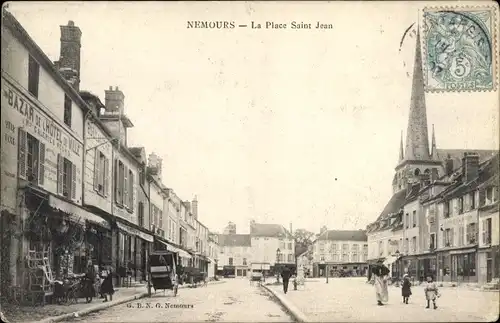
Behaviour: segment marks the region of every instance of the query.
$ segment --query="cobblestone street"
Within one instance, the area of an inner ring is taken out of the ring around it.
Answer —
[[[248,279],[228,279],[225,283],[211,285],[204,287],[180,289],[177,297],[173,297],[170,291],[166,291],[165,297],[162,290],[151,298],[145,298],[117,306],[79,318],[72,320],[71,322],[170,322],[215,322],[219,321],[236,322],[292,322],[292,319],[279,304],[273,301],[270,294],[257,286],[250,286]]]
[[[499,296],[498,292],[487,292],[475,291],[460,287],[456,288],[448,287],[441,288],[442,297],[438,299],[438,310],[425,309],[426,301],[422,286],[412,286],[412,294],[408,305],[402,304],[401,289],[393,286],[389,286],[389,301],[387,305],[381,307],[376,305],[374,286],[366,283],[366,278],[331,278],[327,285],[324,279],[317,279],[306,281],[305,286],[296,291],[293,290],[293,286],[289,287],[289,292],[284,296],[294,305],[306,315],[310,321],[347,322],[363,321],[380,322],[388,321],[395,322],[468,322],[491,321],[497,319],[499,310],[498,306]],[[270,287],[278,293],[283,293],[281,286]]]

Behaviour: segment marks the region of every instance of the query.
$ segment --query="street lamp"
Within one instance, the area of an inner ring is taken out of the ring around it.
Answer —
[[[277,276],[277,281],[279,284],[279,276],[278,265],[281,253],[281,250],[278,248],[276,251],[276,264],[275,264]]]

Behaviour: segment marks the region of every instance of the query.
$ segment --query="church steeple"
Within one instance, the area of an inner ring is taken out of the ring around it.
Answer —
[[[425,97],[422,64],[422,57],[419,31],[417,31],[415,57],[413,76],[412,89],[409,115],[406,139],[405,156],[405,160],[430,160],[428,131],[427,122]]]
[[[432,126],[432,135],[431,152],[431,156],[432,160],[439,160],[439,156],[437,150],[435,135],[434,124]]]
[[[404,159],[403,141],[403,131],[401,131],[400,144],[399,158],[399,162],[403,161]]]

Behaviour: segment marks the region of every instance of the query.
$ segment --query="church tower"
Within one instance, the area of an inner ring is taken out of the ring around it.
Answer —
[[[442,173],[442,161],[438,160],[434,134],[433,130],[432,153],[429,148],[429,141],[427,121],[424,82],[422,66],[422,59],[419,30],[417,31],[416,42],[415,57],[412,80],[412,87],[409,116],[408,121],[406,136],[405,150],[402,149],[403,143],[401,138],[398,164],[395,169],[396,173],[393,182],[393,189],[394,193],[406,189],[409,183],[415,183],[421,181],[426,182],[430,180],[432,174]]]

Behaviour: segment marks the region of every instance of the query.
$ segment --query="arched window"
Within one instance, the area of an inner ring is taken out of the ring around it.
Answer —
[[[420,175],[420,171],[417,167],[417,169],[415,169],[414,174],[415,176],[419,176]]]
[[[430,174],[430,169],[426,168],[428,169],[425,169],[424,173],[426,174]]]

